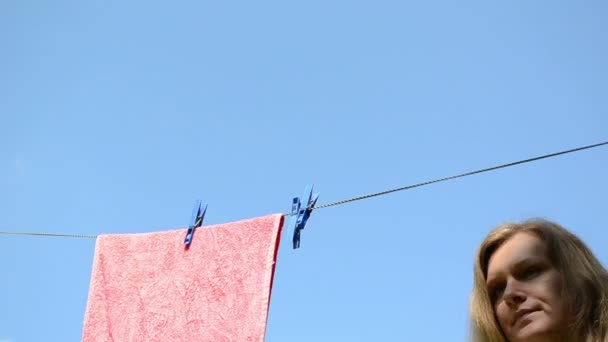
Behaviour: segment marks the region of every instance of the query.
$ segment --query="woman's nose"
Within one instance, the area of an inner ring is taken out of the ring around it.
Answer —
[[[516,306],[522,303],[526,300],[526,295],[519,283],[515,280],[510,280],[512,281],[508,281],[504,293],[504,299],[507,304],[512,307]]]

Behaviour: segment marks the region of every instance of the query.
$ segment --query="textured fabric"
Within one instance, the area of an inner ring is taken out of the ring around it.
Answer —
[[[248,220],[196,229],[192,244],[188,250],[183,249],[186,229],[143,234],[101,235],[97,240],[88,300],[84,321],[83,342],[156,342],[180,342],[263,341],[265,333],[272,282],[283,216],[278,214]]]

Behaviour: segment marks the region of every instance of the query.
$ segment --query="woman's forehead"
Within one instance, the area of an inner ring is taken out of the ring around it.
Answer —
[[[534,234],[526,232],[521,232],[514,235],[497,248],[490,258],[488,264],[488,278],[490,278],[493,274],[505,271],[524,261],[531,259],[547,259],[547,252],[545,242]]]

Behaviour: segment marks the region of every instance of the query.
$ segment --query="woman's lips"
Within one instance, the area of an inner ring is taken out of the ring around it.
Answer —
[[[513,325],[514,325],[520,321],[524,318],[528,317],[531,314],[540,310],[535,309],[521,309],[516,312],[514,318],[512,326]]]

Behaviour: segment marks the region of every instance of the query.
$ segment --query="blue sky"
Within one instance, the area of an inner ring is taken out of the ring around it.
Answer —
[[[608,45],[606,41],[608,5],[603,1],[421,2],[386,1],[226,2],[178,1],[20,1],[1,2],[0,16],[0,230],[87,234],[148,232],[187,226],[195,198],[209,202],[206,223],[221,223],[290,210],[291,197],[300,195],[309,182],[321,193],[320,204],[570,148],[608,140]],[[558,221],[585,239],[603,262],[608,264],[607,195],[608,147],[601,148],[314,212],[303,234],[300,250],[290,248],[291,232],[285,231],[279,255],[266,341],[465,341],[467,336],[467,299],[472,283],[472,260],[477,244],[492,227],[504,221],[540,216]],[[80,340],[95,240],[8,236],[0,236],[0,341],[76,341]]]

